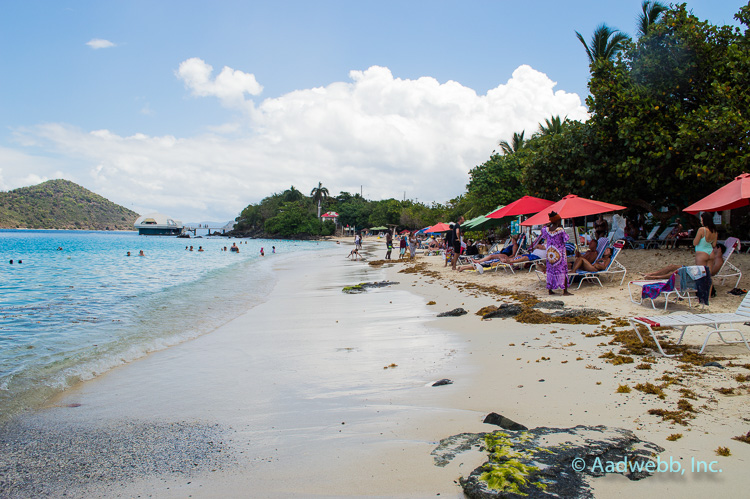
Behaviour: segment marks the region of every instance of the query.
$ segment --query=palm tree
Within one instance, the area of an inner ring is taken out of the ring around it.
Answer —
[[[541,136],[549,135],[553,135],[562,132],[563,128],[563,124],[567,121],[567,116],[562,120],[558,114],[557,116],[553,116],[549,119],[545,119],[545,124],[539,124],[539,129],[536,135]]]
[[[514,133],[513,138],[511,143],[504,141],[499,142],[499,145],[504,155],[507,154],[512,154],[519,151],[523,147],[525,143],[524,138],[525,130],[520,133]]]
[[[319,182],[318,186],[312,189],[310,194],[313,200],[313,201],[317,203],[318,211],[318,218],[320,218],[321,204],[322,200],[329,197],[329,193],[328,189],[322,186],[322,182]]]
[[[662,13],[667,10],[666,6],[655,0],[645,0],[642,5],[642,13],[638,17],[638,34],[639,38],[645,36],[649,31],[652,25],[655,24]]]
[[[622,49],[624,42],[629,39],[629,35],[613,29],[602,23],[594,32],[590,44],[587,43],[579,32],[575,32],[580,42],[583,44],[589,59],[590,63],[602,60],[611,62]]]

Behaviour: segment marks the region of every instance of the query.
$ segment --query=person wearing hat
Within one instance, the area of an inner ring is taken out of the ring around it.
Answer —
[[[550,295],[556,294],[552,291],[559,288],[563,290],[563,295],[571,295],[568,290],[568,285],[566,248],[565,244],[569,239],[567,234],[561,225],[562,220],[560,215],[555,212],[549,212],[549,219],[550,221],[548,225],[542,227],[542,235],[545,239],[546,244],[547,256],[546,272],[547,288]]]

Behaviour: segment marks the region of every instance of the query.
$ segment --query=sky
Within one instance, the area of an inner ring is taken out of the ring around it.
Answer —
[[[464,193],[471,169],[487,161],[502,139],[510,141],[514,132],[532,133],[551,115],[585,120],[589,60],[574,31],[588,39],[600,23],[634,35],[640,0],[435,1],[300,0],[296,1],[8,0],[0,4],[0,190],[5,191],[62,177],[141,214],[160,212],[187,222],[233,220],[247,205],[294,186],[307,195],[320,181],[334,196],[343,190],[375,200],[391,198],[443,203]],[[732,24],[742,0],[693,0],[686,3],[696,16],[717,25]]]

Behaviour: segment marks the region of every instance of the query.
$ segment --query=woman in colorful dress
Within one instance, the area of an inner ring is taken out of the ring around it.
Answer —
[[[547,288],[550,295],[554,295],[553,289],[563,289],[563,295],[572,295],[568,291],[568,273],[566,252],[566,248],[565,244],[569,239],[567,234],[561,226],[561,216],[555,212],[550,212],[549,217],[550,223],[546,226],[542,226],[542,235],[545,239],[547,252],[546,274]]]

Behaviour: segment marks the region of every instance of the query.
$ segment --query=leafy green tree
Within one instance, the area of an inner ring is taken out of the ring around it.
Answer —
[[[398,225],[401,213],[401,203],[394,199],[388,199],[376,202],[375,203],[369,221],[370,226],[375,226]]]
[[[372,204],[357,194],[353,196],[348,193],[343,192],[337,197],[338,203],[339,222],[343,225],[354,227],[359,230],[370,227],[369,220],[373,209]]]
[[[311,235],[319,235],[321,232],[321,222],[315,215],[305,208],[302,204],[294,202],[283,203],[278,214],[266,220],[264,229],[267,233],[284,237],[288,237],[306,234]]]
[[[290,202],[299,201],[303,199],[304,195],[297,189],[292,185],[289,189],[283,192],[282,196],[283,202]]]
[[[495,154],[486,162],[474,168],[469,172],[470,180],[467,186],[468,209],[464,216],[468,215],[475,216],[486,213],[500,205],[510,203],[526,194],[526,190],[521,183],[521,181],[527,158],[531,152],[524,149],[513,154]]]
[[[750,67],[750,36],[728,26],[717,27],[696,18],[680,5],[663,11],[644,36],[635,41],[625,41],[620,59],[593,64],[587,103],[592,117],[585,123],[574,123],[552,137],[535,137],[527,148],[534,153],[525,158],[524,183],[530,194],[564,195],[570,192],[635,207],[663,220],[727,182],[747,168],[750,157],[750,91],[745,79]],[[736,17],[747,28],[750,7],[744,6]]]

